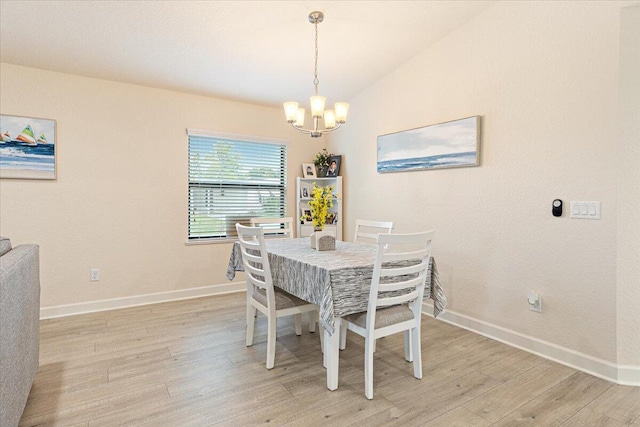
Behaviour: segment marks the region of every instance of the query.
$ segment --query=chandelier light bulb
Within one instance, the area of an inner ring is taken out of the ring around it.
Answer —
[[[292,123],[296,121],[297,114],[298,110],[298,103],[296,102],[286,102],[283,104],[284,108],[287,122]]]
[[[336,121],[341,124],[345,124],[346,120],[349,107],[349,104],[345,102],[338,102],[336,103],[335,104],[335,111]]]
[[[336,119],[335,115],[334,110],[325,110],[324,113],[324,122],[325,126],[327,129],[331,129],[335,128],[336,123]]]
[[[320,118],[323,117],[324,108],[325,106],[326,98],[322,96],[315,95],[310,97],[310,101],[311,107],[312,117],[316,117]]]

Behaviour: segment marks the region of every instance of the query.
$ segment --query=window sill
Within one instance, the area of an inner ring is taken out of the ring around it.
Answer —
[[[185,246],[197,246],[201,245],[220,244],[230,244],[235,242],[239,239],[235,238],[233,239],[201,239],[193,241],[191,240],[185,242]]]

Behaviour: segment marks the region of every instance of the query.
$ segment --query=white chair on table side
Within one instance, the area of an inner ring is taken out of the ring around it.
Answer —
[[[421,309],[425,283],[430,257],[431,242],[434,232],[407,234],[380,234],[377,239],[377,250],[367,311],[346,316],[341,320],[347,329],[365,337],[365,394],[368,399],[373,399],[373,360],[375,339],[404,331],[405,351],[405,359],[413,363],[414,377],[422,379],[421,348]],[[398,262],[413,261],[410,266],[398,266]],[[391,296],[384,293],[397,291],[399,295]],[[341,327],[341,333],[346,334],[346,330]],[[398,251],[400,247],[404,248],[402,252]]]
[[[390,234],[393,228],[393,222],[383,221],[373,221],[357,219],[355,230],[354,243],[375,243],[378,234]]]
[[[250,221],[252,227],[263,227],[266,234],[273,233],[277,233],[277,237],[289,238],[293,238],[293,217],[259,217],[257,218],[251,218]]]
[[[301,335],[302,313],[310,313],[310,331],[315,331],[315,324],[318,318],[318,306],[302,300],[277,288],[273,284],[264,237],[264,230],[259,227],[247,227],[236,223],[244,270],[246,275],[247,295],[247,320],[246,345],[250,347],[253,343],[253,338],[256,310],[264,314],[268,320],[267,353],[266,368],[270,369],[274,367],[276,341],[276,324],[277,318],[295,315],[296,334]]]
[[[374,221],[358,219],[357,218],[354,239],[354,243],[375,243],[377,239],[378,234],[390,234],[393,228],[393,221]],[[341,336],[340,349],[345,349],[346,343],[346,324],[342,323],[342,332]],[[374,341],[373,348],[374,353],[376,350],[376,345]]]

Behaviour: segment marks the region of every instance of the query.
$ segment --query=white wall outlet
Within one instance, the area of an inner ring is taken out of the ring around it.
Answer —
[[[90,281],[99,281],[100,277],[100,270],[98,269],[91,269],[90,272]]]
[[[530,291],[527,296],[527,300],[529,305],[529,308],[531,311],[540,312],[542,311],[542,298],[538,293],[534,291]]]

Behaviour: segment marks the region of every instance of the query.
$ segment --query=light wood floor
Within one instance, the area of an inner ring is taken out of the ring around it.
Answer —
[[[364,398],[363,340],[350,333],[346,350],[341,352],[339,390],[328,392],[317,333],[295,336],[293,318],[279,321],[276,366],[270,371],[265,368],[266,319],[258,317],[254,347],[245,347],[244,294],[240,293],[41,321],[40,365],[20,426],[197,426],[224,425],[243,426],[259,424],[301,426],[323,425],[350,426],[509,426],[513,425],[568,426],[640,426],[640,388],[619,386],[427,317],[423,321],[423,380],[413,378],[411,365],[403,360],[402,334],[379,340],[375,357],[374,400]]]

